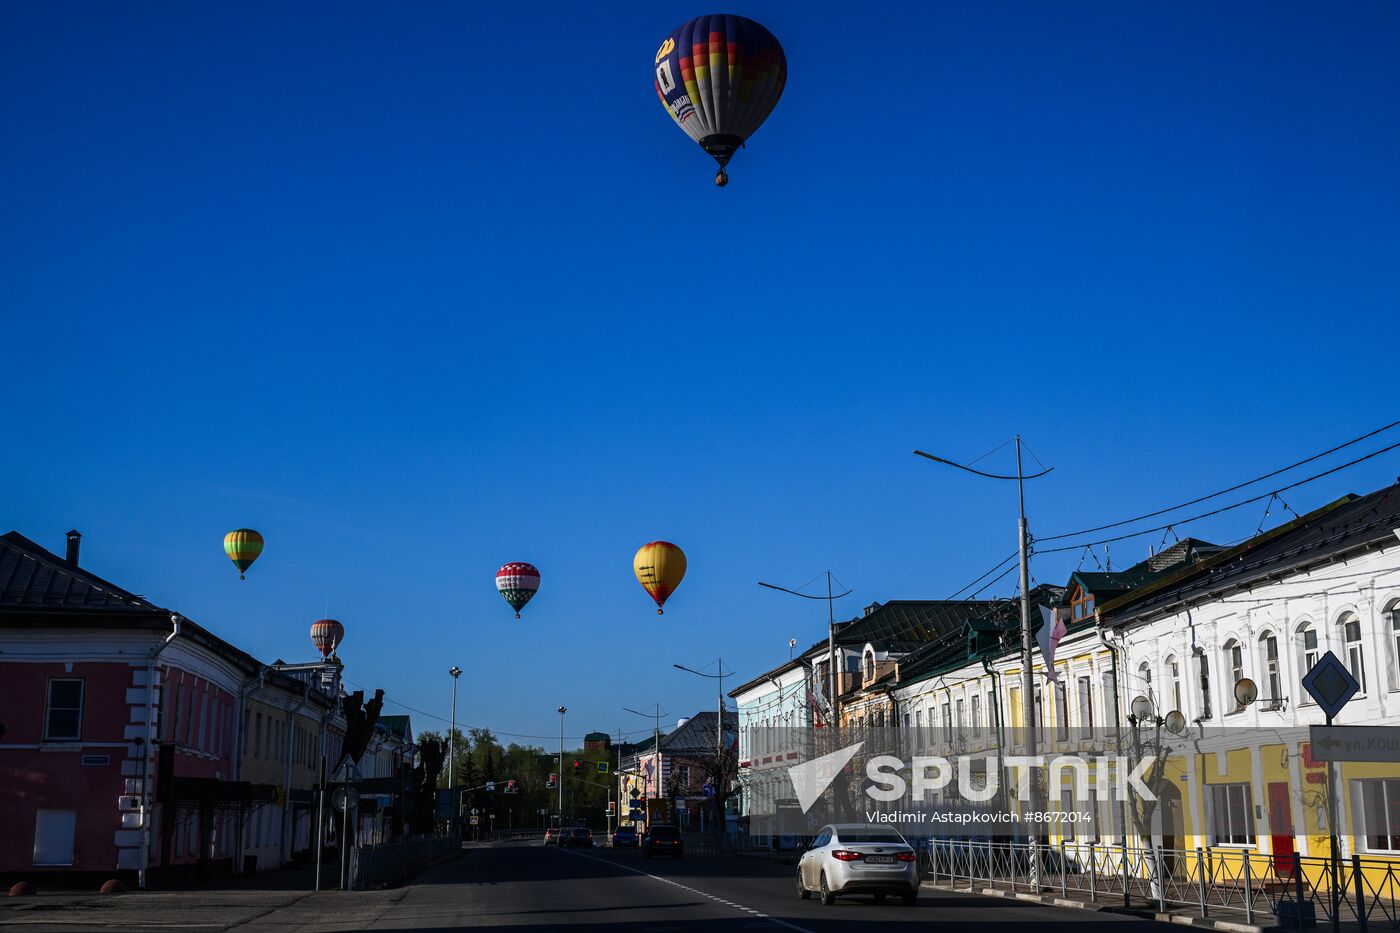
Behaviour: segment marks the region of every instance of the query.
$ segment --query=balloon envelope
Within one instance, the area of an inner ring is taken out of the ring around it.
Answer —
[[[675,545],[665,541],[655,541],[645,545],[634,555],[634,572],[638,581],[658,605],[658,614],[663,614],[664,604],[677,587],[685,575],[687,564],[683,551]]]
[[[540,584],[540,573],[534,566],[525,562],[511,562],[502,566],[496,573],[496,585],[499,592],[515,611],[516,618],[520,618],[520,611],[536,593]]]
[[[335,656],[336,649],[343,639],[345,631],[344,626],[339,621],[332,619],[322,619],[313,623],[310,629],[311,641],[320,652],[323,658]]]
[[[720,164],[721,171],[716,183],[723,185],[724,169],[734,152],[752,136],[776,106],[785,86],[787,71],[785,53],[775,37],[762,25],[745,17],[729,14],[709,14],[687,21],[663,41],[655,57],[654,86],[662,104],[675,123]]]
[[[260,533],[252,529],[242,528],[227,533],[224,539],[224,547],[226,554],[233,562],[240,572],[240,579],[244,579],[244,572],[254,562],[263,551],[264,540]]]

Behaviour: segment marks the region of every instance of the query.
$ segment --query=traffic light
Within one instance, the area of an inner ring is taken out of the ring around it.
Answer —
[[[558,782],[558,777],[557,773],[551,772],[548,777],[547,786],[548,789],[552,789],[556,787]]]
[[[507,780],[504,792],[506,794],[514,794],[518,793],[515,780]]]
[[[582,762],[578,760],[573,761],[573,773],[577,776],[580,771],[582,766]]]

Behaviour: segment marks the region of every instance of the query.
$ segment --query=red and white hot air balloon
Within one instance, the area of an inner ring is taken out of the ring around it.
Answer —
[[[313,623],[310,629],[310,636],[313,643],[320,652],[323,658],[335,658],[337,648],[343,639],[345,632],[344,626],[339,621],[332,619],[322,619]]]
[[[540,585],[540,574],[537,568],[527,562],[510,562],[501,567],[496,574],[496,586],[501,595],[514,608],[516,619],[520,618],[520,611],[536,593]]]

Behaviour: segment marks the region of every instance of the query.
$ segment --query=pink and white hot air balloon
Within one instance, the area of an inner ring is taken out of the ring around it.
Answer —
[[[525,562],[510,562],[501,567],[496,574],[496,586],[501,595],[514,608],[516,619],[520,618],[520,611],[535,594],[540,585],[540,572],[532,565]]]

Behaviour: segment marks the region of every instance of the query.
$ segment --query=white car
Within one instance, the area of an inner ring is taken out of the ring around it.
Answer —
[[[901,834],[891,828],[864,824],[835,824],[823,827],[799,860],[796,880],[799,897],[806,899],[817,891],[823,904],[832,905],[838,895],[872,894],[877,904],[882,902],[887,894],[897,894],[906,907],[916,904],[919,890],[918,855]]]

